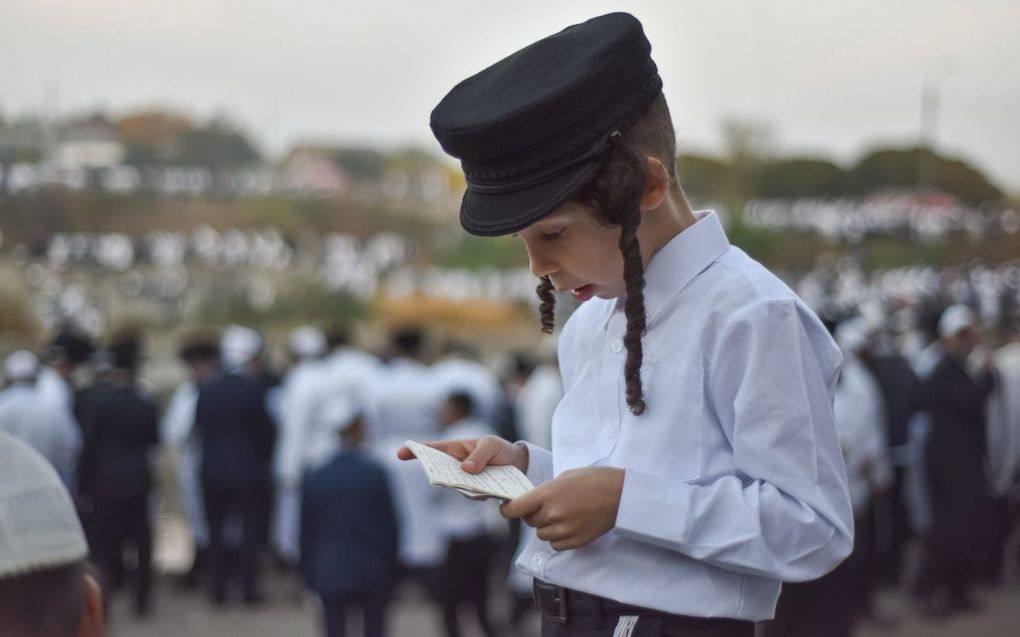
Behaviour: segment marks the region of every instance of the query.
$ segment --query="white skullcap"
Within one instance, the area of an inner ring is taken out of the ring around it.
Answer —
[[[291,333],[290,340],[290,347],[292,352],[300,358],[304,359],[317,358],[325,354],[327,347],[327,342],[323,333],[316,328],[308,326],[304,326],[296,329]]]
[[[334,394],[328,398],[322,406],[319,415],[323,430],[338,433],[346,432],[356,421],[360,413],[358,402],[351,396],[340,394]]]
[[[229,369],[238,367],[250,361],[259,355],[262,349],[262,337],[257,331],[251,328],[237,325],[231,325],[225,329],[221,339],[221,353],[224,365]]]
[[[38,453],[22,441],[4,432],[0,432],[0,580],[14,577],[33,571],[44,570],[72,564],[84,559],[89,551],[84,534],[70,496],[54,468]]]
[[[839,324],[834,333],[834,338],[841,349],[846,354],[856,352],[866,345],[871,337],[873,332],[869,320],[862,317],[855,317],[850,319],[845,320]]]
[[[34,378],[37,374],[39,370],[39,359],[33,354],[26,350],[18,350],[11,354],[6,360],[4,368],[6,377],[9,382],[14,382],[26,380]]]
[[[938,325],[938,333],[941,338],[957,334],[958,332],[967,327],[975,326],[977,322],[977,318],[973,310],[968,306],[961,304],[957,304],[949,307],[944,311],[940,318]]]

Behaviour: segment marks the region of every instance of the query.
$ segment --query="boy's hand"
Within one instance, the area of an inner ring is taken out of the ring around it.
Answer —
[[[464,471],[474,474],[481,472],[487,465],[513,465],[523,473],[527,473],[529,455],[526,447],[517,445],[493,435],[489,435],[481,438],[449,441],[432,441],[424,444],[444,452],[460,460]],[[398,458],[405,460],[415,459],[414,455],[405,445],[397,451]]]
[[[610,467],[590,467],[570,470],[503,505],[500,512],[507,518],[520,518],[527,524],[536,528],[538,537],[551,543],[552,548],[559,551],[583,547],[609,531],[615,526],[624,479],[624,470]]]

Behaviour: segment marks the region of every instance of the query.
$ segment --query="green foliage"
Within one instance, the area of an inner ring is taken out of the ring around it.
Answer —
[[[1003,194],[978,169],[959,159],[939,156],[926,149],[912,148],[908,149],[882,149],[871,152],[859,161],[848,175],[851,194],[862,195],[880,189],[917,187],[922,160],[934,162],[935,188],[953,195],[965,202],[975,204],[1002,199]]]
[[[834,163],[825,159],[805,158],[791,158],[771,161],[764,163],[759,172],[753,193],[759,198],[831,198],[841,196],[847,192],[847,177],[845,171]]]
[[[317,323],[321,324],[357,320],[368,316],[369,311],[365,303],[345,292],[334,292],[313,281],[290,278],[285,285],[277,287],[278,295],[272,304],[263,309],[254,306],[246,290],[235,287],[208,296],[197,310],[193,318],[195,322],[207,324],[252,323],[263,325],[292,325],[302,323]]]
[[[385,174],[388,162],[386,155],[377,150],[365,148],[346,148],[337,150],[334,156],[334,161],[351,176],[356,179],[371,180],[381,180]]]
[[[461,233],[461,239],[449,249],[441,251],[437,256],[438,265],[451,268],[464,268],[474,270],[486,268],[507,268],[524,267],[529,264],[526,251],[520,242],[510,237],[479,237]]]

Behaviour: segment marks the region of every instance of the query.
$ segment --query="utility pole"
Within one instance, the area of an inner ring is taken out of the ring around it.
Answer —
[[[939,96],[939,81],[952,72],[949,58],[943,58],[936,63],[929,64],[923,76],[921,91],[921,99],[919,153],[917,188],[920,193],[929,194],[935,190],[937,177],[936,131],[938,122]]]

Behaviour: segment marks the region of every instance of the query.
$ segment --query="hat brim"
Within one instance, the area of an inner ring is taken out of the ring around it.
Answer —
[[[578,165],[548,181],[524,189],[495,194],[474,192],[469,185],[462,200],[460,215],[461,225],[470,234],[490,237],[511,234],[524,229],[548,215],[580,192],[594,178],[605,159],[599,158]]]

